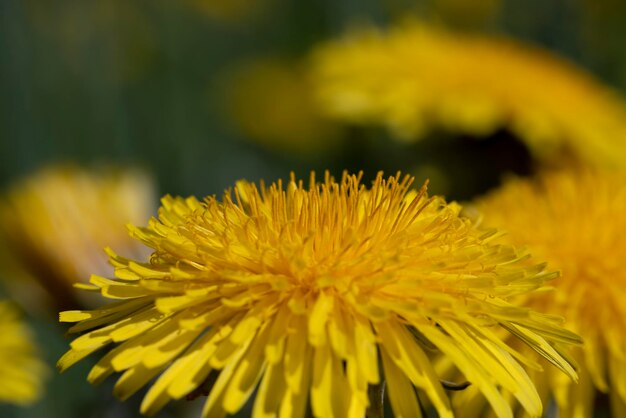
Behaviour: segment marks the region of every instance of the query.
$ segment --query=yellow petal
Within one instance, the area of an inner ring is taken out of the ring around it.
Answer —
[[[384,348],[380,350],[386,380],[387,392],[395,417],[400,418],[422,418],[422,413],[414,389],[410,382],[399,368],[394,363]]]
[[[433,404],[441,418],[454,418],[449,400],[444,391],[430,361],[417,342],[410,334],[404,325],[398,324],[397,321],[392,320],[385,323],[377,324],[376,327],[377,332],[381,339],[382,346],[385,350],[387,355],[414,385],[424,390]]]
[[[453,339],[443,333],[435,327],[430,325],[423,325],[417,327],[419,331],[452,360],[456,366],[472,384],[477,386],[488,400],[496,414],[500,418],[513,418],[513,414],[509,405],[495,386],[489,372],[468,355],[462,347]]]
[[[254,404],[252,414],[252,418],[275,418],[280,407],[281,401],[286,392],[286,384],[284,377],[283,362],[278,362],[273,364],[269,364],[263,376]]]
[[[231,378],[225,393],[223,401],[223,406],[226,411],[232,414],[238,411],[242,406],[255,388],[267,364],[264,357],[264,351],[270,329],[266,323],[259,331],[259,332],[253,340],[250,347],[241,360]]]
[[[202,413],[202,418],[207,418],[222,417],[226,415],[226,411],[224,408],[224,398],[226,394],[225,390],[234,374],[241,359],[245,354],[250,344],[253,340],[255,336],[254,334],[243,342],[243,344],[234,351],[232,351],[224,367],[221,371],[206,400]]]
[[[329,315],[333,307],[334,298],[323,291],[320,292],[310,313],[308,321],[308,339],[311,345],[318,346],[325,343],[326,339],[326,324]]]

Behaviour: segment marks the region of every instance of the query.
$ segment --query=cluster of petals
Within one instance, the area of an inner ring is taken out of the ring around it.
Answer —
[[[483,223],[506,230],[505,239],[511,244],[528,246],[530,251],[548,262],[550,267],[561,269],[561,277],[552,282],[555,291],[533,294],[524,300],[524,305],[545,312],[561,315],[567,319],[567,327],[581,335],[585,344],[573,350],[572,354],[578,364],[579,384],[575,383],[549,370],[532,378],[545,401],[552,399],[558,404],[561,416],[592,416],[595,406],[594,400],[598,392],[609,393],[614,417],[626,415],[626,306],[626,275],[621,262],[626,254],[626,177],[623,173],[603,170],[573,169],[565,171],[543,173],[538,178],[527,180],[517,179],[509,181],[503,188],[478,201],[477,205],[483,216]]]
[[[497,232],[478,229],[474,223],[459,215],[460,206],[426,194],[426,187],[411,189],[412,177],[378,175],[368,188],[362,182],[362,175],[344,174],[338,182],[327,173],[320,182],[312,172],[308,185],[292,176],[288,181],[256,185],[241,180],[220,199],[211,196],[204,199],[164,197],[158,215],[144,228],[130,227],[130,234],[154,250],[149,260],[130,260],[108,250],[115,272],[115,278],[92,276],[90,285],[81,286],[115,301],[96,310],[61,312],[61,322],[75,322],[69,332],[80,333],[58,364],[62,371],[99,349],[110,346],[87,377],[94,384],[117,372],[122,373],[113,391],[122,400],[150,384],[140,410],[151,416],[171,400],[206,393],[203,417],[219,417],[239,411],[256,390],[252,411],[253,417],[304,417],[308,409],[316,417],[363,417],[371,401],[367,390],[383,381],[396,417],[421,417],[420,392],[442,418],[454,416],[447,392],[433,366],[433,356],[444,355],[486,398],[500,418],[512,417],[511,408],[500,389],[509,391],[532,417],[541,415],[542,403],[523,366],[539,368],[537,362],[517,351],[502,338],[502,333],[510,334],[574,379],[577,374],[561,352],[564,345],[580,342],[576,335],[562,328],[560,318],[510,304],[509,299],[535,290],[557,276],[511,246],[497,244]]]

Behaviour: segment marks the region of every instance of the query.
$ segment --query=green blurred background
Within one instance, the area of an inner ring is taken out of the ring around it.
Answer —
[[[236,0],[243,10],[219,11],[221,2],[211,0],[85,1],[4,0],[0,4],[0,184],[6,183],[44,164],[59,161],[136,163],[154,172],[162,192],[203,195],[218,192],[236,179],[283,176],[292,170],[305,174],[310,168],[339,170],[365,165],[376,168],[366,150],[342,149],[316,157],[268,151],[249,141],[225,122],[224,107],[219,98],[220,80],[238,63],[264,56],[300,57],[317,42],[341,34],[350,23],[366,21],[386,25],[408,12],[464,29],[500,33],[547,47],[581,64],[617,88],[626,89],[626,49],[622,41],[626,33],[626,7],[617,0],[590,0],[514,1],[482,0],[467,2],[456,0],[407,1],[403,0],[332,1]],[[383,132],[368,132],[368,137],[378,138]]]
[[[480,170],[492,156],[475,146],[445,136],[416,146],[389,141],[383,129],[349,129],[343,133],[348,139],[326,150],[311,154],[285,149],[268,149],[246,137],[229,119],[223,97],[225,78],[242,63],[269,56],[299,59],[318,42],[338,36],[354,22],[367,22],[385,26],[408,14],[463,30],[502,34],[547,48],[579,64],[621,92],[626,92],[626,4],[617,0],[479,0],[470,2],[459,0],[236,0],[225,2],[206,0],[102,0],[1,0],[0,11],[0,186],[5,186],[47,164],[61,162],[142,166],[155,176],[160,193],[205,195],[219,193],[240,177],[251,180],[283,178],[292,170],[305,177],[310,169],[340,173],[342,169],[365,170],[368,178],[380,169],[393,172],[433,164],[452,174],[445,181],[452,182],[470,170],[477,177],[469,188],[444,188],[451,199],[467,199],[497,183],[501,167]],[[139,394],[125,404],[118,404],[111,394],[112,381],[96,389],[84,383],[90,365],[84,362],[60,377],[53,370],[46,397],[31,408],[0,407],[1,417],[113,417],[138,416]],[[49,364],[53,365],[68,345],[53,320],[32,319]],[[195,405],[172,406],[159,415],[167,418]],[[524,155],[523,145],[510,141],[518,149],[518,155]]]

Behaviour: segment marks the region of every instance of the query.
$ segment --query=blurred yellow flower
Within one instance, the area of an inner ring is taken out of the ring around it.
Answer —
[[[517,245],[527,245],[534,254],[548,261],[550,267],[562,269],[562,277],[554,281],[555,291],[532,296],[527,304],[535,309],[565,316],[568,327],[583,336],[584,346],[575,350],[574,354],[581,367],[579,371],[580,381],[577,386],[550,370],[544,374],[536,374],[535,381],[539,392],[546,398],[551,397],[558,403],[561,417],[589,417],[593,415],[596,390],[611,394],[614,417],[626,416],[626,279],[623,263],[626,257],[626,175],[590,171],[548,173],[533,181],[512,180],[500,190],[479,201],[478,207],[484,215],[484,222],[508,231],[508,240]]]
[[[452,32],[424,24],[409,22],[386,33],[373,29],[352,32],[343,39],[320,46],[312,55],[312,77],[321,109],[329,116],[353,123],[382,123],[391,128],[399,139],[415,140],[435,128],[479,136],[488,135],[501,128],[507,128],[525,142],[539,159],[559,159],[564,152],[593,164],[626,166],[626,104],[616,93],[573,65],[544,51],[507,40]]]
[[[361,184],[361,176],[344,174],[338,183],[328,174],[318,183],[312,173],[308,187],[294,177],[266,186],[241,181],[219,201],[215,196],[202,200],[165,197],[158,217],[145,228],[131,228],[132,235],[154,250],[148,262],[133,261],[110,252],[117,278],[92,277],[93,290],[118,301],[96,310],[61,312],[60,321],[77,323],[69,331],[80,334],[57,364],[62,371],[99,349],[116,344],[93,368],[87,379],[96,384],[115,372],[123,372],[113,391],[124,400],[156,378],[144,398],[140,411],[152,415],[172,399],[179,399],[191,393],[208,392],[202,416],[215,418],[238,412],[259,384],[252,416],[304,417],[308,397],[315,417],[363,417],[369,403],[367,387],[385,379],[391,405],[398,417],[421,417],[416,388],[423,392],[442,418],[453,417],[448,397],[424,349],[440,349],[488,399],[499,417],[511,417],[510,407],[498,391],[499,386],[511,390],[532,416],[539,416],[543,407],[533,385],[516,359],[526,361],[496,336],[497,330],[506,330],[549,359],[571,378],[577,374],[554,346],[578,342],[578,336],[561,328],[560,319],[508,304],[507,298],[534,290],[557,274],[543,271],[544,265],[531,265],[511,247],[493,244],[494,232],[486,233],[459,216],[460,206],[427,195],[425,186],[418,191],[409,189],[413,178],[377,176],[370,189]]]
[[[43,389],[43,381],[48,371],[45,365],[38,357],[31,336],[30,331],[24,323],[22,323],[15,308],[7,301],[0,301],[0,360],[0,402],[22,405],[26,405],[34,402],[41,396]]]
[[[249,139],[275,151],[288,151],[301,154],[317,153],[328,150],[335,145],[339,136],[338,126],[320,114],[312,94],[312,87],[304,67],[299,62],[267,57],[244,63],[230,70],[221,83],[224,87],[223,95],[228,117],[236,129]]]
[[[139,257],[147,253],[142,247],[126,235],[122,227],[129,222],[145,222],[154,212],[155,197],[153,184],[145,173],[134,170],[89,171],[69,166],[54,166],[42,170],[14,184],[0,200],[0,244],[4,247],[0,259],[7,285],[15,291],[18,299],[26,299],[25,307],[37,305],[35,288],[23,286],[39,286],[50,294],[52,304],[62,304],[72,300],[72,285],[77,282],[86,282],[91,274],[111,274],[113,269],[104,250],[105,245],[114,245],[126,255]]]

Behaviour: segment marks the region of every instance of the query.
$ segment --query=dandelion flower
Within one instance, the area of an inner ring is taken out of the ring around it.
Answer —
[[[169,401],[205,389],[208,393],[202,416],[214,418],[237,412],[258,386],[252,416],[303,417],[308,404],[315,417],[363,417],[368,404],[368,387],[385,380],[391,405],[397,417],[420,417],[420,408],[414,387],[424,393],[441,417],[452,417],[450,402],[425,350],[436,348],[453,361],[469,381],[487,397],[499,417],[511,417],[511,409],[497,388],[510,389],[533,417],[541,414],[542,406],[532,383],[516,359],[526,361],[495,335],[502,328],[520,338],[572,378],[576,373],[558,351],[559,344],[576,343],[579,337],[563,329],[558,318],[510,305],[507,298],[534,290],[556,274],[543,271],[544,265],[531,265],[511,247],[492,244],[493,234],[477,230],[469,220],[459,217],[460,207],[437,197],[427,198],[425,186],[418,191],[410,190],[411,178],[377,176],[370,189],[361,184],[361,176],[344,174],[338,183],[328,174],[318,183],[312,173],[308,187],[293,177],[285,185],[280,181],[269,186],[240,182],[220,200],[164,197],[158,216],[145,228],[130,227],[132,235],[154,250],[149,262],[132,261],[109,252],[117,273],[115,278],[92,277],[93,290],[118,301],[96,310],[61,312],[60,321],[77,323],[69,331],[82,334],[71,343],[71,348],[57,363],[62,371],[104,346],[115,346],[97,362],[87,379],[96,384],[115,372],[123,372],[113,391],[123,400],[155,379],[140,405],[142,413],[152,415]],[[202,383],[215,381],[209,389]]]
[[[25,306],[32,305],[33,289],[45,289],[54,303],[63,304],[63,300],[71,297],[72,285],[79,280],[87,281],[92,273],[107,275],[113,272],[102,249],[107,245],[113,245],[126,255],[139,257],[148,254],[143,247],[123,232],[123,225],[129,222],[145,222],[153,213],[154,196],[151,180],[144,173],[134,170],[90,171],[68,166],[55,166],[46,168],[35,174],[14,184],[0,200],[0,240],[4,248],[1,259],[8,285],[14,290],[17,299],[22,292],[29,301]]]
[[[0,360],[0,402],[22,405],[30,404],[39,398],[43,389],[43,382],[45,375],[48,371],[44,364],[38,357],[28,328],[20,321],[16,309],[7,301],[0,301]]]
[[[572,352],[580,365],[578,386],[549,371],[534,378],[539,392],[552,397],[559,406],[561,417],[592,416],[595,395],[599,392],[609,393],[613,406],[613,417],[626,416],[626,304],[626,274],[623,267],[626,250],[626,178],[623,174],[592,171],[547,173],[538,179],[530,181],[515,180],[480,201],[478,205],[484,216],[484,222],[508,231],[508,239],[516,245],[527,245],[534,254],[546,260],[551,268],[561,269],[562,276],[553,282],[556,291],[531,295],[526,304],[534,309],[566,317],[568,327],[580,334],[586,343]]]
[[[565,152],[590,164],[626,166],[626,106],[623,99],[582,70],[544,51],[507,40],[467,34],[459,34],[425,24],[409,22],[386,33],[372,29],[353,32],[343,39],[320,46],[312,55],[312,76],[320,109],[329,116],[345,122],[361,124],[386,124],[400,139],[414,140],[437,128],[463,134],[487,136],[502,128],[508,129],[525,142],[539,160],[559,158]]]

